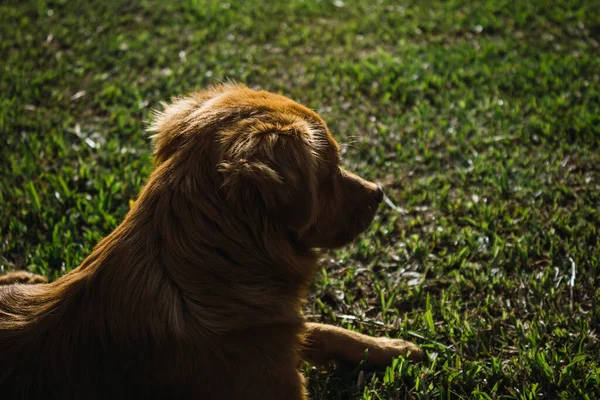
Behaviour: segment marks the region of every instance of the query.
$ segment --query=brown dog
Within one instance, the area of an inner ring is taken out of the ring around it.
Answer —
[[[419,358],[424,354],[416,345],[400,340],[371,337],[327,325],[304,322],[299,310],[318,266],[314,248],[335,248],[350,242],[369,225],[382,198],[381,188],[339,167],[338,146],[318,114],[282,96],[235,85],[223,85],[176,100],[157,116],[153,126],[156,168],[124,221],[94,249],[78,268],[50,284],[1,286],[0,295],[0,397],[8,399],[105,399],[140,398],[215,399],[307,399],[305,385],[297,367],[302,359],[318,364],[338,359],[358,364],[366,353],[371,363],[384,366],[399,354]]]

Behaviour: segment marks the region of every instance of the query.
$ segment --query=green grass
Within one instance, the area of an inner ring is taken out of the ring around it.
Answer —
[[[151,170],[150,143],[143,130],[152,109],[171,96],[227,79],[285,94],[319,111],[343,146],[343,162],[349,169],[384,184],[390,203],[382,205],[372,226],[352,247],[327,253],[306,314],[310,319],[338,324],[367,333],[407,338],[424,346],[432,360],[418,365],[399,359],[385,371],[374,372],[357,368],[306,369],[313,399],[538,399],[597,399],[600,391],[600,3],[592,1],[376,1],[371,0],[262,2],[144,1],[11,1],[0,4],[0,264],[3,270],[25,268],[54,278],[78,265],[96,242],[120,222]]]

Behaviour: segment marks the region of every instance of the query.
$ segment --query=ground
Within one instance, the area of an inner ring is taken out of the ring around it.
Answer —
[[[213,1],[7,1],[0,4],[0,265],[3,271],[24,268],[54,278],[77,266],[98,240],[112,230],[124,216],[152,168],[150,143],[144,129],[153,109],[172,96],[227,79],[285,94],[319,111],[342,146],[344,166],[366,177],[383,183],[387,197],[370,229],[348,248],[324,254],[322,270],[305,311],[308,319],[341,325],[367,333],[411,339],[426,348],[431,360],[416,364],[400,358],[384,372],[342,367],[318,370],[305,367],[313,399],[538,399],[599,399],[600,395],[600,3],[592,1],[373,1],[253,1],[228,3]]]

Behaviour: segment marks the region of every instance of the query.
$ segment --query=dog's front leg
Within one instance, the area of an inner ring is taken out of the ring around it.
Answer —
[[[359,363],[366,358],[369,363],[380,368],[391,364],[393,359],[401,355],[414,360],[421,360],[425,358],[425,352],[413,343],[399,339],[393,339],[382,337],[373,337],[330,325],[315,323],[305,323],[306,332],[305,347],[301,354],[302,359],[312,364],[324,365],[331,361],[340,361],[355,364]]]

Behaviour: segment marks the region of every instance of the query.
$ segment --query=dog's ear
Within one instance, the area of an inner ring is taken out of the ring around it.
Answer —
[[[223,141],[225,148],[223,159],[218,166],[223,178],[221,187],[228,202],[249,215],[266,211],[269,215],[295,229],[299,230],[310,221],[316,199],[316,169],[318,168],[319,158],[309,131],[306,125],[279,127],[259,125],[257,131],[239,133],[225,137]]]

